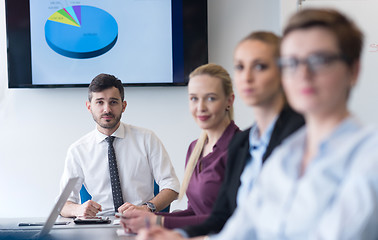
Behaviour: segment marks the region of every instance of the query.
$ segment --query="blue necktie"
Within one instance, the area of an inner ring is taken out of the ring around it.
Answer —
[[[110,136],[105,139],[108,143],[108,153],[109,167],[111,182],[113,199],[115,210],[115,212],[118,212],[118,208],[125,202],[123,202],[122,191],[119,178],[118,170],[113,143],[113,142],[115,138],[114,136]]]

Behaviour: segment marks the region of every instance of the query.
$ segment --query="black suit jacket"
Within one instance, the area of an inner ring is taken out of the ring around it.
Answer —
[[[227,166],[224,180],[220,188],[217,199],[212,210],[212,212],[208,219],[203,222],[202,224],[184,227],[183,230],[191,237],[206,235],[212,233],[216,233],[220,232],[226,222],[233,213],[236,207],[236,199],[238,189],[241,183],[240,178],[247,161],[250,157],[249,148],[249,135],[250,129],[248,129],[235,135],[229,145]],[[263,163],[268,158],[276,146],[277,146],[288,136],[299,128],[304,125],[304,120],[302,116],[292,110],[289,106],[285,106],[279,115],[272,132],[271,138],[263,157]]]

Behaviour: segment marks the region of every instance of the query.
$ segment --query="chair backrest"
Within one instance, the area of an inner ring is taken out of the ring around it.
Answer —
[[[81,203],[83,203],[87,201],[92,199],[92,197],[88,192],[84,185],[82,185],[80,192]],[[159,186],[154,180],[154,196],[156,196],[159,192]],[[164,209],[159,212],[169,212],[170,210],[170,205],[169,205]]]
[[[92,199],[92,197],[88,192],[84,185],[83,184],[80,191],[80,195],[81,203],[82,204],[87,201]]]
[[[155,197],[160,191],[159,190],[159,186],[154,180],[154,193]],[[169,205],[164,209],[159,212],[169,212],[170,210],[170,205]]]

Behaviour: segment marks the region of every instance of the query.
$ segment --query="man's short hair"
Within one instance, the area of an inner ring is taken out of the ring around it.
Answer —
[[[361,31],[354,23],[354,22],[347,17],[336,10],[328,9],[305,9],[295,14],[290,18],[286,27],[283,33],[283,39],[290,33],[296,30],[307,29],[314,27],[323,27],[333,33],[336,39],[340,52],[349,66],[359,60],[363,44],[363,35]]]
[[[113,75],[107,74],[102,73],[102,74],[97,75],[92,81],[89,86],[88,91],[88,100],[91,101],[92,99],[92,93],[95,92],[100,92],[107,89],[114,87],[118,89],[120,93],[121,97],[121,100],[124,101],[124,88],[121,81]]]

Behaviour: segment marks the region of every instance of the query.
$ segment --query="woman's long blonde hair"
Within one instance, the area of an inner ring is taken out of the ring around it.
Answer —
[[[203,75],[208,75],[212,77],[220,79],[222,81],[222,85],[224,93],[227,98],[233,94],[232,80],[228,72],[221,66],[213,63],[209,63],[201,66],[197,68],[189,75],[189,80],[196,76]],[[182,184],[179,195],[180,200],[185,194],[187,189],[194,170],[200,157],[207,139],[206,131],[203,130],[200,135],[191,154],[187,163]],[[233,121],[233,106],[231,105],[227,110],[228,117]]]

